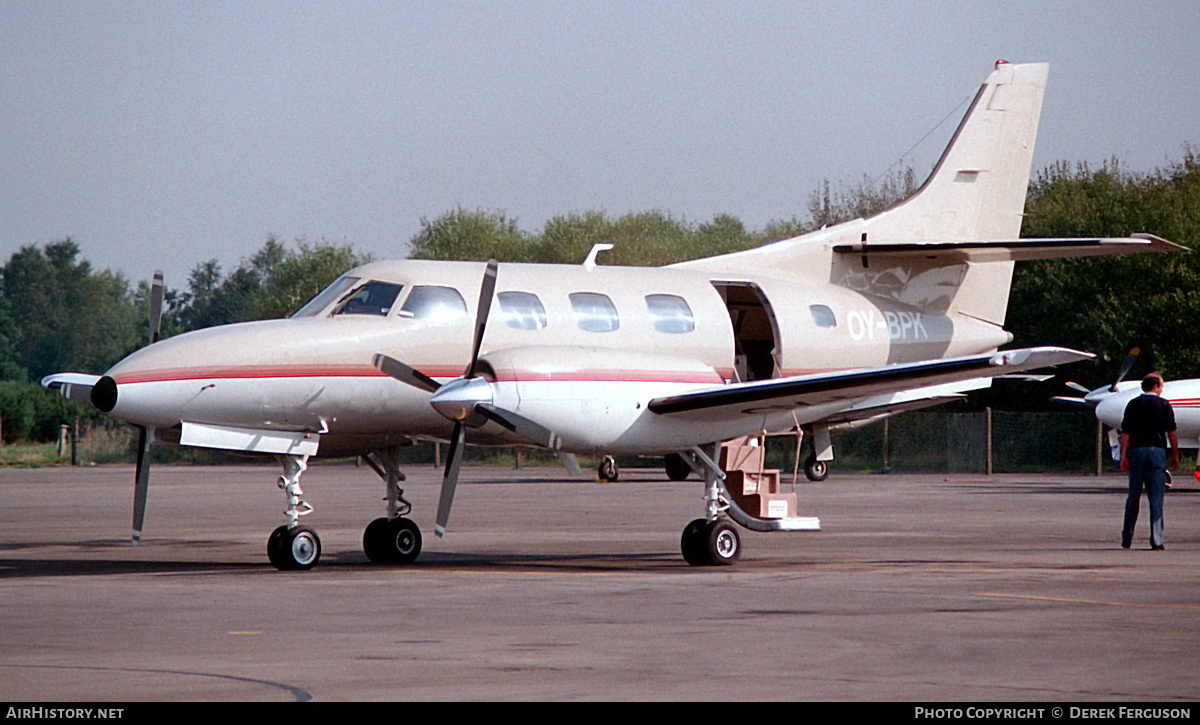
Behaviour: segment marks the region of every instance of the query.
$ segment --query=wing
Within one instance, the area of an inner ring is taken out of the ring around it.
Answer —
[[[655,398],[648,403],[648,410],[659,415],[694,415],[708,418],[733,416],[760,412],[765,408],[783,409],[842,402],[849,408],[859,405],[864,416],[878,414],[883,407],[901,403],[960,394],[988,378],[1090,359],[1093,355],[1063,348],[1039,347],[955,358],[808,375],[711,387],[681,394]],[[899,399],[891,403],[869,404],[872,397],[898,394]]]

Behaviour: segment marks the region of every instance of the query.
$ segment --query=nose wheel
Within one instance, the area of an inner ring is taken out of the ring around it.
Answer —
[[[286,526],[280,526],[272,532],[268,540],[267,549],[268,559],[279,570],[307,570],[313,568],[319,560],[321,552],[321,542],[315,531],[308,527],[298,526],[290,529]]]

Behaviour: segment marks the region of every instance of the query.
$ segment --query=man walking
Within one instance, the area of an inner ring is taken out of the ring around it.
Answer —
[[[1163,508],[1168,462],[1166,444],[1170,444],[1170,469],[1175,469],[1180,461],[1174,414],[1170,403],[1161,396],[1164,384],[1162,376],[1157,373],[1150,373],[1143,379],[1141,386],[1143,393],[1129,402],[1125,410],[1121,430],[1121,469],[1129,473],[1129,490],[1126,502],[1121,542],[1123,548],[1130,548],[1139,511],[1141,491],[1145,487],[1150,510],[1150,542],[1152,550],[1164,550]]]

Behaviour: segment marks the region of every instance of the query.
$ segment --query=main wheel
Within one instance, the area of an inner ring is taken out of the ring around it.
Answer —
[[[809,455],[805,461],[805,473],[807,478],[812,481],[820,481],[825,480],[828,475],[828,462],[817,460],[814,455]]]
[[[707,563],[706,549],[707,545],[705,541],[707,522],[704,518],[692,520],[684,529],[681,538],[681,551],[686,562],[693,566],[701,566]]]
[[[710,564],[727,565],[734,563],[740,556],[740,538],[734,526],[727,521],[717,520],[706,524],[706,535],[704,541],[706,545],[706,554]]]
[[[365,552],[370,560],[377,563],[410,564],[416,560],[422,550],[422,535],[416,523],[406,518],[401,517],[393,519],[380,518],[371,522],[365,530],[363,542]]]
[[[609,482],[616,482],[619,477],[619,471],[615,459],[611,456],[605,456],[598,468],[599,477],[603,480]]]
[[[387,561],[384,542],[388,522],[388,518],[377,518],[369,523],[363,533],[363,550],[369,560],[375,563],[382,563]]]
[[[692,469],[681,455],[677,453],[672,453],[664,456],[664,465],[668,478],[673,481],[685,481],[691,473]]]

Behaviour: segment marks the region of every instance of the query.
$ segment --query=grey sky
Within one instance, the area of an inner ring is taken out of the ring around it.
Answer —
[[[976,88],[998,59],[1052,64],[1034,169],[1058,160],[1100,162],[1115,156],[1135,170],[1148,171],[1181,158],[1184,143],[1200,144],[1200,4],[1197,0],[1058,2],[725,2],[500,2],[79,2],[0,0],[0,261],[23,245],[73,237],[96,268],[120,269],[134,282],[162,267],[172,287],[182,287],[195,264],[216,257],[227,271],[260,247],[268,236],[347,242],[378,257],[402,256],[419,223],[458,206],[504,211],[531,232],[555,215],[597,208],[616,215],[655,208],[698,223],[727,212],[757,230],[773,219],[803,218],[808,197],[824,179],[844,187],[883,173],[952,111],[956,112],[904,161],[926,173]]]

